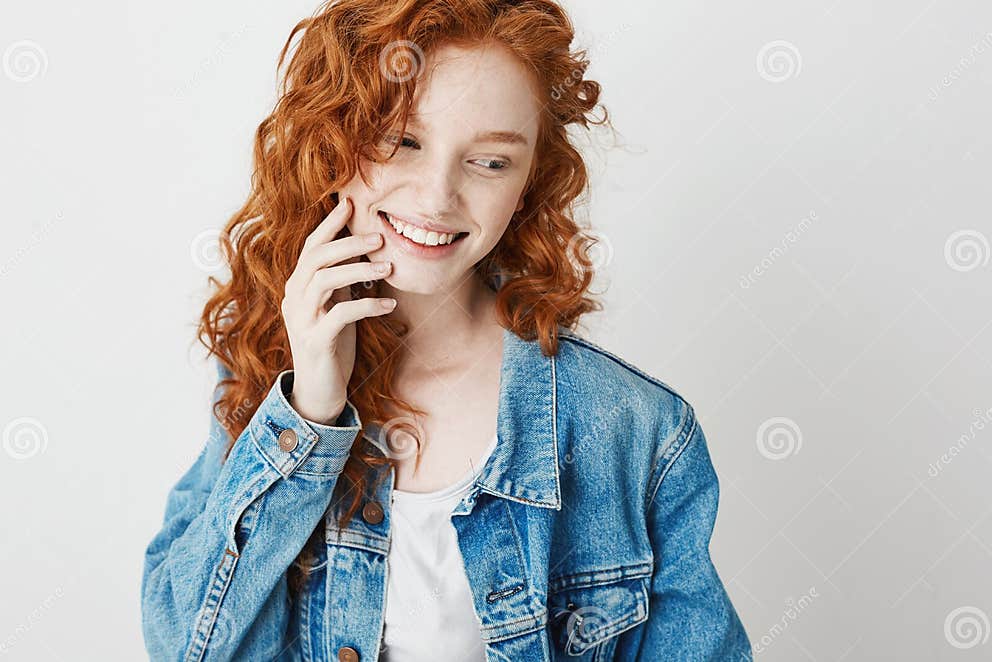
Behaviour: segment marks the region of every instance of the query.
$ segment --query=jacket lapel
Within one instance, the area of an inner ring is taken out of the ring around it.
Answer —
[[[560,481],[558,469],[556,371],[555,357],[545,357],[537,340],[524,340],[504,327],[500,377],[497,428],[497,444],[478,481],[479,488],[491,494],[529,505],[545,508],[561,509]],[[387,455],[387,450],[379,437],[379,426],[369,423],[363,436]]]

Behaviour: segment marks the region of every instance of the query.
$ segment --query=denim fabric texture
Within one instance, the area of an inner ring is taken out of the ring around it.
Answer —
[[[717,513],[719,486],[704,435],[692,407],[669,386],[587,340],[561,328],[558,355],[546,358],[538,345],[504,329],[496,447],[474,485],[452,513],[488,661],[670,661],[751,660],[749,638],[711,560],[709,544]],[[168,493],[162,527],[147,546],[141,586],[142,628],[151,660],[213,661],[238,660],[375,661],[382,635],[393,472],[388,470],[365,500],[379,502],[385,515],[367,522],[360,509],[343,529],[336,519],[349,500],[339,475],[362,430],[358,412],[350,402],[333,426],[304,420],[288,403],[294,371],[281,371],[223,464],[224,432],[215,417],[202,453]],[[316,561],[299,600],[290,599],[286,572],[317,526],[323,528]],[[371,424],[362,435],[372,449],[387,450]],[[285,451],[278,441],[287,429],[296,433],[297,446]],[[424,632],[444,647],[444,632]],[[218,377],[228,376],[218,362]]]

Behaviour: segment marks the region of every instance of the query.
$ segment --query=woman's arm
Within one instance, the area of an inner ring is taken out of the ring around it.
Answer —
[[[279,651],[260,648],[281,643],[288,622],[286,571],[328,509],[334,487],[361,427],[357,411],[349,401],[333,427],[304,420],[288,403],[294,371],[281,372],[233,447],[227,460],[222,463],[226,434],[216,417],[211,414],[210,434],[199,457],[168,493],[163,525],[146,549],[141,590],[143,635],[151,660],[272,659]],[[218,362],[218,379],[230,376],[226,369]]]
[[[716,517],[719,495],[718,480],[709,455],[705,437],[691,406],[686,403],[683,421],[659,449],[652,473],[648,498],[648,516],[649,534],[655,558],[655,568],[651,579],[649,616],[638,659],[649,660],[669,659],[744,662],[753,659],[749,639],[710,557],[709,544]]]

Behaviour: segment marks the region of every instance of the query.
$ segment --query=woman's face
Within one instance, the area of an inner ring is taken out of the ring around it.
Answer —
[[[405,135],[389,132],[380,149],[387,155],[395,142],[402,141],[395,155],[386,164],[362,163],[371,185],[367,186],[357,174],[339,193],[351,197],[355,210],[347,225],[353,235],[379,231],[385,238],[380,248],[367,254],[371,261],[393,261],[393,269],[386,282],[397,290],[425,294],[451,291],[462,283],[470,269],[498,243],[514,212],[522,207],[524,190],[535,149],[539,112],[531,77],[511,52],[500,46],[466,49],[447,45],[426,58]],[[443,233],[456,233],[456,241],[445,246]],[[400,227],[400,233],[386,216]]]

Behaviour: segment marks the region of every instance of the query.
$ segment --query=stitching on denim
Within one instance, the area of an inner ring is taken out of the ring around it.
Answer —
[[[650,596],[646,585],[647,577],[634,577],[619,580],[611,583],[620,584],[629,581],[635,582],[634,588],[630,589],[635,601],[634,610],[622,613],[620,617],[589,632],[583,632],[579,631],[581,643],[586,645],[576,652],[584,652],[595,646],[601,646],[607,639],[615,636],[633,627],[647,619]],[[575,648],[570,639],[569,646]]]
[[[293,471],[293,476],[310,477],[310,478],[327,479],[339,476],[343,470],[343,465],[342,470],[334,471],[326,471],[320,472],[307,470],[302,468],[298,468]],[[298,467],[303,467],[306,463],[302,461]],[[348,458],[344,458],[346,462]]]
[[[249,425],[247,429],[253,446],[261,457],[263,462],[282,475],[282,471],[273,461],[263,447],[256,433],[256,425]]]
[[[671,386],[656,377],[649,374],[615,354],[588,340],[574,335],[561,335],[562,338],[573,342],[610,359],[651,383],[662,388],[681,401],[685,399]]]
[[[530,621],[534,622],[535,626],[531,629],[523,632],[511,632],[505,635],[499,635],[486,642],[495,643],[505,639],[522,635],[543,628],[547,622],[547,610],[543,609],[535,615],[528,615],[524,617],[503,623],[487,625],[480,628],[481,633],[486,634],[522,623]]]
[[[525,504],[543,507],[548,507],[547,502],[533,500],[528,498],[501,492],[494,491],[479,483],[477,483],[478,489],[481,492],[500,498],[505,501],[507,500]]]
[[[333,580],[336,575],[341,573],[342,567],[339,549],[332,545],[328,545],[326,550],[327,560],[327,567],[325,571],[325,601],[323,611],[323,634],[321,640],[324,659],[331,660],[337,657],[332,654],[331,647],[333,638],[331,630],[331,619],[335,610],[331,608],[330,598],[326,593],[328,587],[333,586]]]
[[[555,494],[557,502],[554,508],[559,511],[562,509],[559,465],[560,461],[558,448],[557,429],[557,380],[556,361],[555,356],[551,356],[552,388],[552,429],[555,476]]]
[[[312,662],[312,628],[310,626],[310,617],[312,597],[313,592],[307,585],[306,596],[301,605],[301,618],[300,625],[301,632],[298,636],[303,640],[302,651],[302,657],[304,662]]]
[[[549,577],[548,582],[549,591],[556,593],[560,591],[584,588],[644,577],[651,574],[653,564],[648,562],[620,565],[607,568],[564,574],[553,577]],[[608,579],[596,580],[592,579],[580,580],[578,578],[587,576],[591,578],[592,576],[614,572],[616,576],[610,575]]]
[[[208,645],[210,636],[219,614],[223,600],[231,581],[239,557],[230,555],[225,547],[225,552],[216,568],[200,609],[197,613],[197,618],[192,639],[186,653],[186,662],[198,662],[203,659]],[[230,558],[230,569],[224,574],[224,568]],[[214,593],[219,593],[214,599]]]
[[[326,545],[336,547],[345,547],[353,549],[358,549],[382,556],[388,554],[389,538],[376,534],[372,534],[334,527],[325,531],[324,541]],[[382,544],[381,549],[371,545],[379,540]]]
[[[616,641],[621,634],[647,621],[649,615],[650,595],[647,588],[643,586],[643,582],[648,580],[642,579],[642,590],[647,599],[646,605],[643,613],[639,613],[635,619],[617,631],[611,633],[604,639],[598,642],[597,649],[603,648],[608,645],[608,641]],[[637,606],[640,606],[640,601]]]
[[[674,464],[693,438],[698,422],[694,410],[690,405],[686,404],[686,415],[673,442],[667,445],[663,444],[658,450],[661,455],[658,459],[659,463],[663,461],[665,455],[672,455],[665,464],[653,488],[648,490],[645,507],[645,517],[649,517],[649,511],[655,500],[660,486]],[[653,465],[651,471],[652,476],[657,469],[657,465]],[[683,435],[688,426],[688,432]]]
[[[226,527],[225,534],[231,536],[231,542],[236,544],[236,529],[240,520],[243,515],[256,499],[260,499],[271,485],[257,490],[258,486],[269,478],[267,471],[262,471],[260,475],[243,491],[238,495],[235,507],[225,520]]]

